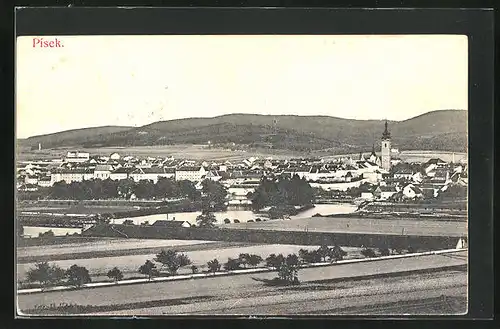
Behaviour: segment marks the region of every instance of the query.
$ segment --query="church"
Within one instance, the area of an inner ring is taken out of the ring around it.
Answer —
[[[375,144],[373,144],[371,154],[366,159],[361,152],[360,157],[360,161],[368,161],[375,164],[385,170],[389,171],[391,167],[391,135],[388,129],[388,124],[386,120],[385,125],[385,129],[382,135],[381,144],[381,156],[377,156],[375,150]]]

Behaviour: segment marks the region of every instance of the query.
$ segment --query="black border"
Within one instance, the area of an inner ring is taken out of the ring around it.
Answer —
[[[137,8],[132,10],[123,8],[24,8],[16,10],[16,35],[20,35],[151,34],[466,34],[469,38],[469,165],[470,170],[469,187],[469,209],[470,217],[469,240],[470,248],[469,271],[470,275],[469,312],[467,318],[491,317],[493,313],[493,253],[493,122],[493,75],[488,73],[493,72],[493,11],[482,9],[421,9],[383,10],[299,8],[272,8],[268,9],[250,8]],[[22,319],[23,328],[27,323]]]

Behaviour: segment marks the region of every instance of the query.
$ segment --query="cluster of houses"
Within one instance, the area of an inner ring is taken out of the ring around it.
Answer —
[[[466,163],[448,163],[438,158],[434,158],[424,163],[418,164],[414,163],[407,166],[402,166],[399,170],[393,171],[391,175],[384,176],[384,179],[377,185],[372,186],[369,191],[362,192],[360,198],[364,200],[374,200],[403,199],[434,198],[438,196],[440,192],[444,192],[451,185],[468,186],[467,167]]]
[[[220,182],[227,188],[230,198],[229,203],[235,205],[243,205],[251,203],[247,197],[259,184],[262,177],[291,176],[296,175],[308,181],[312,187],[333,191],[345,191],[368,183],[373,187],[372,191],[360,193],[361,199],[387,199],[396,193],[402,193],[405,197],[412,198],[424,196],[434,196],[450,183],[467,184],[466,174],[467,170],[466,165],[458,163],[447,163],[439,159],[433,159],[421,165],[421,170],[415,170],[415,164],[396,171],[389,171],[381,167],[381,159],[373,151],[367,156],[361,154],[358,160],[346,157],[328,161],[316,158],[280,160],[270,158],[262,159],[252,157],[236,162],[227,161],[221,162],[194,161],[167,157],[150,157],[141,159],[133,156],[122,156],[117,153],[106,156],[92,156],[88,153],[76,151],[68,152],[65,158],[51,161],[37,161],[17,164],[17,189],[24,191],[35,191],[42,187],[49,187],[61,181],[68,183],[96,179],[104,180],[108,179],[115,180],[130,179],[136,182],[149,179],[155,183],[162,177],[179,181],[184,180],[192,181],[197,188],[201,188],[201,182],[206,179]],[[390,165],[397,165],[401,160],[393,158]]]

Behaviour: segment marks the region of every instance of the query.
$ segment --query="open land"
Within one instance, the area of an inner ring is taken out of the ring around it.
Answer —
[[[216,243],[212,246],[203,245],[199,246],[190,246],[189,250],[182,251],[182,246],[172,248],[183,252],[189,257],[193,264],[202,269],[207,268],[207,262],[216,258],[222,263],[226,262],[228,258],[238,258],[240,253],[256,254],[260,256],[264,259],[273,253],[277,254],[281,253],[286,256],[293,253],[298,254],[299,249],[316,250],[319,246],[282,245],[284,244],[266,245],[225,245],[225,243]],[[51,261],[50,264],[55,264],[65,269],[75,264],[86,267],[91,275],[95,277],[103,277],[100,279],[107,279],[106,273],[114,267],[118,267],[123,273],[125,278],[136,277],[139,275],[137,271],[140,266],[144,264],[146,260],[154,260],[157,250],[153,253],[137,254],[128,254],[123,256],[103,257],[94,257],[82,259],[77,259],[73,258],[69,259]],[[18,262],[17,267],[17,275],[19,280],[24,280],[29,269],[34,267],[35,263],[24,263]],[[360,257],[359,248],[344,248],[350,257]],[[179,274],[192,272],[189,268],[182,268],[179,272]]]
[[[334,217],[313,217],[308,218],[285,220],[277,220],[273,221],[230,224],[225,225],[224,228],[244,229],[267,230],[292,231],[331,232],[379,234],[394,234],[436,236],[449,236],[460,237],[467,234],[467,223],[465,222],[437,220],[439,221],[427,220],[395,219],[350,218]]]
[[[95,306],[105,310],[93,314],[114,315],[213,314],[274,314],[278,315],[303,313],[311,311],[335,314],[349,312],[348,308],[370,305],[376,310],[376,305],[398,301],[422,301],[443,295],[465,299],[467,292],[467,272],[448,269],[429,273],[407,274],[395,276],[390,273],[404,272],[462,265],[466,264],[467,252],[459,252],[452,254],[445,254],[397,259],[379,260],[370,262],[334,265],[321,268],[307,268],[299,270],[299,278],[303,284],[296,287],[267,287],[259,280],[273,278],[277,273],[244,274],[228,277],[218,277],[172,282],[155,282],[125,286],[49,292],[18,296],[18,303],[20,310],[29,310],[38,305],[46,305],[64,303]],[[399,309],[393,307],[394,314],[408,313],[403,306]],[[467,309],[464,303],[452,312],[463,313]],[[433,312],[424,308],[420,312],[427,313]]]
[[[355,154],[344,154],[332,155],[331,151],[324,150],[320,150],[309,152],[300,152],[287,150],[269,149],[264,148],[245,150],[236,150],[232,151],[227,149],[209,148],[205,145],[164,145],[160,146],[111,147],[94,148],[70,147],[64,147],[52,149],[36,150],[33,151],[28,148],[19,147],[17,151],[17,161],[23,161],[51,159],[64,157],[68,151],[78,148],[81,151],[88,152],[95,155],[108,156],[115,152],[124,155],[129,155],[139,157],[170,157],[196,160],[211,161],[239,161],[252,157],[280,159],[286,159],[302,157],[323,157],[325,160],[348,156],[355,158],[359,158],[359,153]],[[432,158],[440,158],[445,161],[467,159],[467,154],[458,152],[414,150],[416,151],[402,151],[398,155],[402,160],[408,162],[427,161]]]

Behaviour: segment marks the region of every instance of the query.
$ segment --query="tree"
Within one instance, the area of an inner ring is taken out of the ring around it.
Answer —
[[[134,220],[126,219],[128,220],[124,220],[122,224],[125,225],[135,225],[133,221]]]
[[[118,181],[117,188],[117,192],[118,196],[120,196],[126,199],[130,199],[130,198],[134,192],[135,187],[135,183],[132,179],[128,178],[130,179],[123,179]]]
[[[384,247],[383,248],[379,248],[379,252],[381,256],[389,256],[390,254],[390,250],[388,248]]]
[[[246,266],[247,266],[250,255],[247,253],[243,253],[239,254],[239,255],[238,259],[241,265],[246,268]]]
[[[330,248],[329,253],[329,257],[331,261],[335,261],[343,260],[343,258],[348,254],[342,248],[337,245],[336,245],[332,248]]]
[[[260,264],[263,260],[261,256],[254,254],[250,254],[247,259],[247,264],[253,267],[254,267]]]
[[[215,224],[217,221],[214,214],[210,212],[203,212],[201,215],[197,216],[196,221],[198,226],[200,227],[211,228],[215,227]]]
[[[328,246],[326,245],[322,245],[317,251],[317,252],[320,256],[323,261],[326,261],[326,259],[330,254],[330,250]]]
[[[30,269],[27,273],[27,280],[30,282],[39,282],[43,287],[60,282],[65,276],[65,271],[59,267],[55,265],[50,266],[47,262],[41,262],[35,264],[35,268]]]
[[[285,261],[285,259],[283,255],[281,254],[277,255],[275,254],[271,254],[270,256],[266,258],[266,266],[269,267],[276,269],[278,269],[280,265],[284,263]]]
[[[193,265],[191,266],[192,274],[194,274],[198,273],[198,267],[195,265]]]
[[[155,195],[155,187],[154,183],[150,180],[140,180],[134,187],[134,194],[140,199],[152,199]]]
[[[78,287],[82,286],[84,284],[91,282],[91,279],[88,271],[85,267],[81,267],[75,264],[76,265],[72,265],[66,272],[66,275],[68,279],[68,283],[71,285]]]
[[[155,261],[160,263],[167,268],[169,274],[174,275],[177,273],[178,269],[184,266],[190,265],[191,262],[187,255],[183,254],[179,254],[174,250],[163,250],[156,255]]]
[[[149,260],[147,260],[144,265],[140,266],[138,270],[139,273],[147,276],[150,281],[152,277],[158,275],[159,273],[157,269],[156,270],[156,265]]]
[[[217,259],[210,260],[212,261],[207,262],[207,266],[208,266],[210,272],[214,273],[220,270],[221,266],[221,265]]]
[[[220,209],[224,208],[227,194],[227,190],[221,183],[217,182],[207,179],[202,182],[203,199],[202,197],[203,207],[204,211],[210,211],[216,209]]]
[[[123,279],[123,275],[121,271],[116,267],[114,267],[114,268],[109,271],[108,270],[107,276],[111,279],[112,279],[116,282]]]
[[[369,258],[377,257],[376,256],[376,254],[373,249],[369,248],[365,248],[361,250],[361,254],[366,257]]]
[[[278,279],[282,282],[286,284],[299,284],[298,275],[298,268],[299,270],[298,261],[298,256],[294,254],[287,255],[286,261],[281,264],[278,268]]]
[[[230,219],[226,218],[224,220],[225,225],[226,224],[230,224],[231,223]]]
[[[239,259],[236,259],[228,258],[228,260],[224,265],[224,269],[228,271],[236,270],[241,269],[240,263]]]

